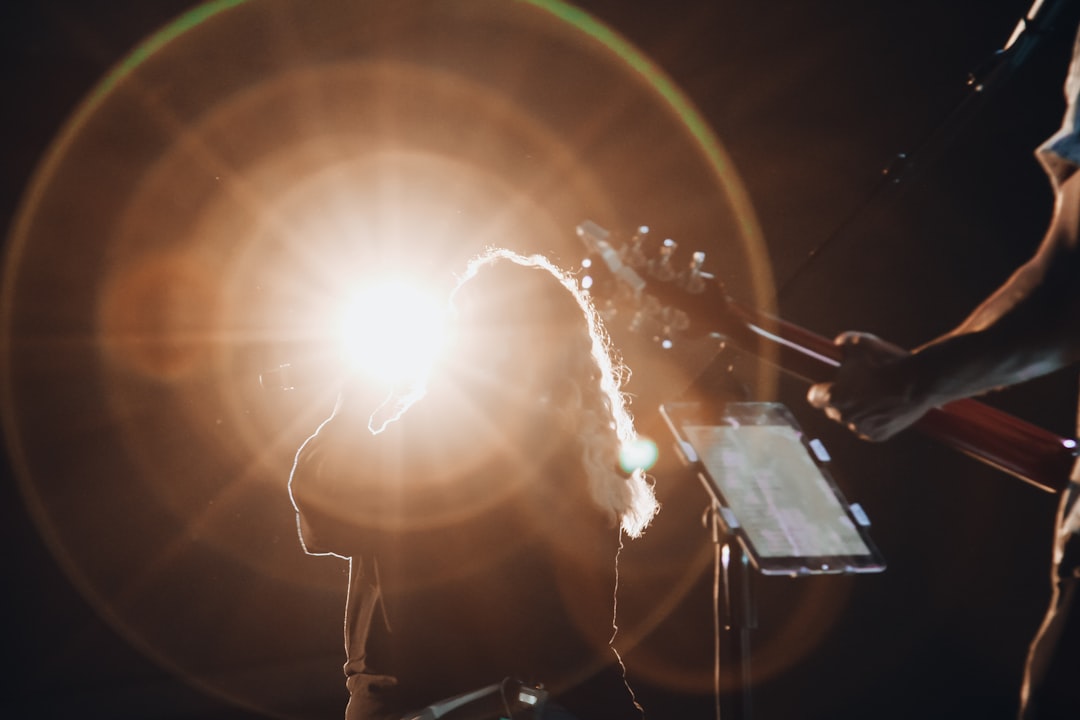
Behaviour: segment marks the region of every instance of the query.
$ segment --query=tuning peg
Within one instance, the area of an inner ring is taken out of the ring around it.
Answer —
[[[666,282],[675,278],[677,274],[672,262],[673,256],[678,246],[674,240],[669,238],[664,240],[659,252],[659,256],[652,265],[651,270],[652,274],[659,280]]]
[[[693,252],[692,258],[682,282],[684,289],[688,292],[694,294],[698,294],[704,291],[706,284],[706,274],[701,271],[705,260],[705,253],[701,251]]]
[[[641,225],[637,229],[624,253],[624,261],[631,266],[639,268],[644,267],[647,263],[647,258],[644,246],[650,232],[650,228],[646,225]]]

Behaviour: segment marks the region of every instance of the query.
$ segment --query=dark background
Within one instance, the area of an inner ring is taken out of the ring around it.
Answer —
[[[901,3],[673,0],[660,3],[586,2],[581,5],[625,35],[673,77],[711,123],[739,169],[764,229],[784,317],[828,335],[853,327],[876,332],[902,345],[915,346],[952,326],[1036,247],[1051,209],[1051,192],[1031,152],[1058,125],[1063,107],[1061,91],[1076,12],[1020,68],[973,103],[967,75],[987,66],[1029,3],[922,0]],[[877,447],[858,442],[808,410],[802,401],[803,387],[792,384],[781,391],[803,425],[823,438],[834,456],[833,473],[847,496],[865,506],[890,570],[876,576],[764,582],[759,590],[762,667],[791,647],[792,663],[754,684],[757,718],[1007,718],[1014,713],[1026,643],[1038,625],[1046,598],[1054,498],[911,434]],[[0,706],[8,717],[257,718],[187,684],[128,644],[82,599],[40,541],[14,482],[4,482],[2,502],[5,616],[0,627],[6,666]],[[4,151],[0,211],[6,225],[36,164],[70,113],[100,78],[138,42],[192,5],[188,2],[15,0],[0,7]],[[992,397],[989,401],[1063,435],[1072,434],[1076,392],[1073,374],[1062,373]],[[627,659],[644,669],[682,636],[708,637],[711,632],[705,572],[692,597]],[[709,717],[709,686],[681,687],[642,670],[641,695],[653,717]],[[658,538],[696,521],[703,499],[690,490],[673,494],[654,531]],[[896,184],[881,174],[900,152],[915,161]],[[682,660],[709,678],[710,641]],[[629,577],[630,606],[648,606],[648,590]],[[644,545],[629,552],[628,566],[653,561]]]

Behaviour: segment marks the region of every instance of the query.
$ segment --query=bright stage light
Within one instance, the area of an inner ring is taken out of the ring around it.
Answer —
[[[357,291],[346,306],[340,325],[340,344],[344,362],[351,371],[363,373],[373,380],[387,384],[416,383],[424,381],[444,344],[446,332],[445,305],[414,285],[398,280],[381,282]]]

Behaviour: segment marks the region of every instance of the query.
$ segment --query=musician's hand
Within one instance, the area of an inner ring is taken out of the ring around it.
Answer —
[[[837,338],[836,343],[843,348],[843,359],[833,381],[812,386],[808,393],[808,400],[814,407],[824,410],[829,417],[843,424],[864,439],[880,441],[890,438],[918,420],[930,408],[911,394],[912,382],[907,374],[904,361],[909,353],[872,335],[863,333],[844,333]]]

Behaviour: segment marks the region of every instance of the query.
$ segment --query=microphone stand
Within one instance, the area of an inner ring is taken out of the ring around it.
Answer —
[[[882,171],[880,181],[874,184],[865,200],[820,243],[806,257],[777,287],[776,294],[778,299],[791,294],[799,282],[814,263],[846,230],[864,216],[882,209],[885,201],[897,192],[913,186],[922,174],[934,166],[998,93],[1007,87],[1017,73],[1045,43],[1061,32],[1075,32],[1080,4],[1072,0],[1035,0],[1028,12],[1020,19],[1006,43],[976,69],[970,72],[967,81],[968,92],[939,127],[911,152],[898,152]]]

